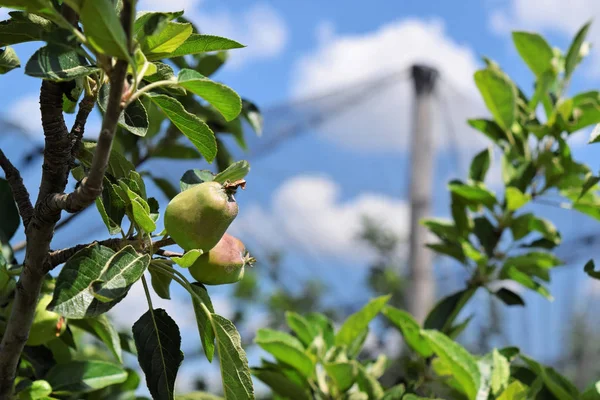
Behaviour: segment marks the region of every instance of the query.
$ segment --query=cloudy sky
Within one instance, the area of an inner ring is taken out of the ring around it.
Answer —
[[[538,30],[546,34],[553,45],[565,49],[577,29],[590,18],[600,19],[600,3],[594,0],[467,0],[458,3],[441,0],[423,1],[388,1],[298,0],[294,1],[140,0],[140,9],[184,10],[203,32],[227,36],[248,46],[232,53],[229,65],[214,75],[265,110],[267,124],[263,138],[250,141],[253,149],[259,149],[279,132],[277,128],[306,114],[314,115],[349,101],[356,105],[327,113],[322,125],[304,128],[297,137],[264,154],[249,154],[252,167],[247,190],[239,195],[241,213],[231,229],[252,246],[278,247],[286,251],[285,267],[293,269],[296,277],[328,280],[334,300],[356,307],[370,295],[359,292],[365,268],[373,254],[356,240],[363,214],[376,218],[403,238],[407,237],[408,146],[410,142],[412,87],[405,72],[413,63],[426,63],[440,70],[434,115],[436,166],[434,214],[441,216],[449,214],[444,183],[451,178],[463,176],[471,155],[487,146],[485,141],[465,126],[465,118],[485,115],[472,78],[484,55],[495,60],[528,92],[532,87],[532,77],[512,46],[509,32],[515,29]],[[37,103],[39,82],[16,71],[0,78],[0,106],[4,119],[21,124],[26,135],[1,132],[0,143],[17,161],[26,147],[41,141]],[[98,216],[89,212],[82,229],[60,233],[53,244],[57,248],[107,235]],[[536,210],[554,218],[566,235],[598,230],[595,221],[543,208]],[[572,86],[573,91],[596,89],[600,83],[600,52],[592,52]],[[167,305],[185,331],[184,343],[194,347],[195,334],[186,323],[191,315],[184,313],[183,297]],[[208,167],[187,162],[157,163],[148,167],[176,181],[185,169]],[[596,148],[585,146],[586,131],[573,136],[574,154],[597,168]],[[139,303],[140,296],[131,296],[114,312],[118,321],[127,321],[133,311],[142,313],[146,306]],[[231,311],[225,287],[213,291],[218,301],[217,311],[227,316]],[[366,94],[351,86],[390,76],[386,84]],[[38,165],[23,172],[31,192],[36,193],[40,175]],[[15,48],[24,62],[35,49],[35,45],[27,44]],[[590,41],[600,44],[600,23],[592,26]],[[493,187],[499,182],[499,168],[492,168],[489,184]],[[460,285],[461,274],[454,265],[443,272],[458,275],[455,284]],[[99,120],[93,119],[88,130],[93,138]],[[560,279],[554,285],[559,292],[568,278]],[[543,310],[543,301],[532,297],[532,302]],[[545,351],[531,343],[530,352]]]

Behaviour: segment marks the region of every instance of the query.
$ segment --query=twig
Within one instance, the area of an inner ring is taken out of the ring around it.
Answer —
[[[95,100],[94,96],[88,96],[86,95],[79,104],[79,109],[75,120],[73,125],[71,129],[71,157],[70,164],[72,168],[75,160],[80,147],[81,141],[83,137],[85,125],[88,117],[90,113],[94,106]]]
[[[176,244],[175,243],[175,241],[171,238],[167,238],[165,239],[161,239],[153,242],[152,245],[154,249],[158,249],[159,248],[168,246]]]
[[[158,249],[155,253],[162,256],[167,257],[182,257],[183,255],[182,253],[174,252],[166,250],[160,249]]]
[[[5,155],[3,151],[0,148],[0,166],[4,171],[6,179],[11,188],[11,189],[25,228],[27,227],[33,215],[34,211],[33,207],[31,203],[30,196],[24,184],[21,176],[19,172]]]

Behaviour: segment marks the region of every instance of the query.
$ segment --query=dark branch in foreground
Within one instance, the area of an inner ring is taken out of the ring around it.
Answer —
[[[10,186],[25,228],[27,227],[34,213],[34,210],[31,202],[29,193],[24,185],[23,181],[19,172],[5,155],[3,151],[0,148],[0,166],[4,171],[7,181]]]

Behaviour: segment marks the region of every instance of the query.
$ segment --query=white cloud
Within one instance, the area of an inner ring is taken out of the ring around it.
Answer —
[[[227,66],[239,68],[249,62],[277,57],[284,50],[288,39],[288,28],[282,16],[269,4],[260,2],[252,5],[241,12],[234,13],[227,10],[209,12],[202,9],[203,0],[172,0],[168,2],[161,0],[143,0],[139,8],[146,10],[173,11],[178,10],[185,10],[184,15],[197,25],[199,29],[204,33],[222,36],[235,40],[247,46],[243,49],[234,50],[230,52],[230,59]]]
[[[231,51],[229,65],[235,67],[239,67],[251,61],[273,58],[279,55],[284,49],[288,39],[288,31],[286,23],[273,7],[265,3],[256,3],[240,14],[233,14],[229,12],[205,13],[199,13],[194,20],[203,32],[227,37],[238,41],[248,47],[239,50]]]
[[[186,15],[191,14],[196,14],[200,6],[203,2],[203,0],[171,0],[167,1],[161,0],[141,0],[138,7],[139,10],[160,11],[177,11],[184,10]]]
[[[449,110],[445,110],[434,103],[436,144],[448,143],[446,114],[451,115],[456,128],[467,128],[465,118],[483,115],[482,104],[473,82],[473,74],[477,66],[476,58],[471,49],[454,41],[446,35],[443,23],[439,20],[404,19],[381,27],[375,31],[359,35],[338,36],[324,24],[317,31],[328,40],[321,40],[317,50],[299,59],[295,67],[292,95],[299,97],[309,96],[319,93],[324,93],[399,71],[406,71],[412,64],[419,63],[431,65],[440,71],[441,77],[437,90]],[[321,129],[325,136],[343,145],[364,150],[398,151],[406,149],[411,127],[413,87],[407,72],[407,79],[397,84],[390,84],[380,89],[359,107],[327,122]],[[470,129],[467,138],[460,131],[457,136],[461,144],[472,144],[475,137]]]
[[[569,1],[559,0],[511,0],[506,7],[494,10],[490,16],[490,26],[495,33],[506,35],[509,31],[519,29],[553,32],[572,38],[575,34],[587,21],[596,20],[600,17],[600,2],[593,0],[573,0]],[[588,38],[592,43],[600,44],[600,25],[593,23]],[[600,74],[598,67],[600,60],[600,54],[596,52],[591,54],[596,66],[592,72],[596,75]]]
[[[24,132],[32,137],[41,137],[43,134],[41,122],[41,115],[39,101],[39,95],[35,94],[30,94],[19,98],[11,105],[4,117],[9,121],[22,128]]]
[[[232,232],[245,238],[254,238],[270,244],[276,248],[283,247],[289,252],[300,251],[310,251],[316,254],[359,263],[371,256],[370,250],[359,241],[358,236],[362,227],[362,216],[367,215],[381,222],[382,226],[393,230],[401,237],[406,238],[408,226],[408,205],[403,201],[375,193],[363,193],[356,197],[344,202],[340,201],[340,187],[331,179],[319,176],[300,175],[288,180],[274,192],[270,205],[266,208],[255,204],[245,209],[232,225]]]

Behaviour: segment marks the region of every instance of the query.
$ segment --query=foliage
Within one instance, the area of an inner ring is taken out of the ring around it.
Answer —
[[[273,355],[275,363],[266,361],[253,372],[283,398],[398,399],[432,398],[473,399],[591,399],[600,396],[596,383],[582,392],[552,368],[540,364],[513,347],[494,349],[480,357],[472,354],[454,340],[470,322],[471,317],[457,323],[460,313],[477,291],[484,290],[509,306],[526,306],[523,298],[511,289],[497,285],[503,281],[510,280],[547,298],[552,298],[547,286],[551,271],[563,263],[550,251],[560,244],[561,236],[551,221],[538,217],[527,210],[530,203],[544,201],[570,208],[600,220],[600,199],[596,194],[598,179],[586,165],[573,160],[567,139],[573,132],[600,123],[600,94],[594,91],[568,96],[566,90],[574,70],[586,53],[588,45],[584,42],[589,23],[580,30],[566,54],[551,48],[541,36],[527,32],[514,32],[513,39],[519,53],[536,78],[534,91],[529,98],[495,62],[485,58],[486,67],[475,73],[475,81],[492,118],[470,120],[469,124],[489,138],[493,145],[474,156],[467,181],[454,180],[447,185],[451,195],[451,220],[433,219],[422,221],[438,240],[428,245],[436,253],[454,258],[472,274],[465,288],[442,299],[431,311],[422,326],[407,312],[387,304],[380,310],[390,324],[400,331],[410,353],[410,364],[389,388],[379,379],[390,365],[383,354],[374,359],[364,356],[354,344],[364,341],[364,332],[354,328],[340,349],[337,333],[332,347],[322,338],[323,332],[309,316],[287,315],[291,335],[275,331],[260,331],[256,342]],[[484,182],[496,151],[500,153],[504,188],[499,195],[487,187]],[[377,245],[383,255],[387,247],[393,250],[393,241],[367,222],[362,238]],[[600,276],[590,260],[584,271],[593,278]],[[542,108],[546,116],[538,117],[538,106]],[[340,329],[345,329],[349,321],[357,321],[354,315]],[[594,133],[590,142],[598,141]]]

